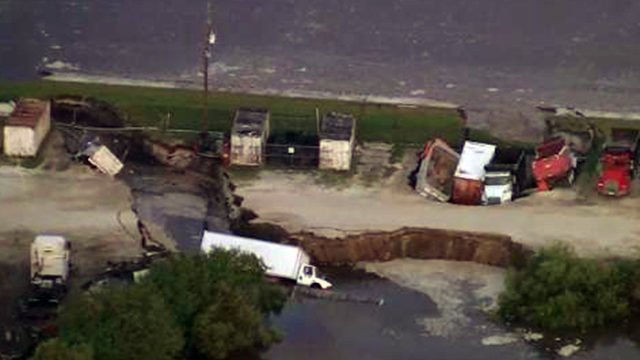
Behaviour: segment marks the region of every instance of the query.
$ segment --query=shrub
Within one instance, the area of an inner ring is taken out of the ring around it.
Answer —
[[[502,320],[511,323],[521,323],[547,330],[563,330],[567,329],[582,330],[601,326],[625,319],[630,313],[638,265],[634,262],[621,260],[606,262],[590,259],[578,258],[569,247],[558,244],[542,250],[532,256],[521,270],[511,270],[507,276],[505,292],[500,296],[498,314]]]
[[[165,301],[152,286],[138,284],[131,286],[111,286],[94,295],[76,294],[62,309],[59,320],[61,331],[61,339],[68,344],[89,344],[93,350],[95,360],[128,359],[135,360],[154,359],[174,359],[183,348],[184,341],[182,332]]]
[[[208,256],[178,254],[153,265],[142,282],[125,286],[108,286],[97,293],[72,295],[64,305],[59,316],[60,338],[41,344],[36,351],[36,359],[49,360],[66,359],[131,360],[188,358],[225,359],[241,353],[248,353],[264,349],[274,342],[279,340],[278,335],[265,321],[269,314],[279,312],[284,305],[286,298],[282,290],[264,279],[264,267],[256,257],[235,252],[215,251]]]
[[[39,345],[32,359],[33,360],[94,360],[92,349],[86,345],[69,346],[59,339],[51,339]]]

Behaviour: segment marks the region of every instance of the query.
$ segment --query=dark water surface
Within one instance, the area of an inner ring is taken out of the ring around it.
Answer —
[[[471,111],[483,109],[518,110],[510,116],[541,102],[601,109],[640,110],[640,2],[631,0],[483,0],[426,1],[422,0],[213,0],[218,42],[214,48],[211,72],[213,85],[237,90],[288,89],[425,97],[465,104]],[[0,0],[0,79],[32,79],[38,67],[48,65],[50,70],[190,83],[198,80],[206,9],[205,0],[108,0]],[[491,113],[487,110],[483,116],[471,121],[490,121]]]
[[[485,347],[480,344],[481,339],[474,335],[474,331],[455,339],[448,339],[428,336],[425,331],[416,321],[421,318],[440,316],[437,306],[427,295],[401,287],[387,280],[363,273],[359,271],[349,272],[343,270],[338,273],[334,273],[331,279],[338,290],[374,298],[383,297],[386,302],[381,306],[367,304],[308,299],[298,296],[288,304],[283,313],[275,322],[285,335],[284,342],[273,347],[265,357],[269,359],[390,359],[525,359],[539,358],[537,351],[522,344],[493,347]]]

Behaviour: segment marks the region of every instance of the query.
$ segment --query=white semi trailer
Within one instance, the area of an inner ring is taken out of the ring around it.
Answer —
[[[265,271],[267,275],[292,280],[301,285],[324,289],[330,288],[332,284],[320,276],[316,267],[310,264],[310,258],[301,248],[294,246],[280,244],[247,238],[226,234],[205,231],[202,239],[201,250],[206,253],[211,251],[216,248],[227,250],[235,250],[255,255],[262,261],[266,268]]]

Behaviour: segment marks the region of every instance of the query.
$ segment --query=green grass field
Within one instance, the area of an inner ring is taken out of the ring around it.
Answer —
[[[424,107],[411,108],[399,107],[391,105],[364,104],[353,102],[251,95],[218,92],[210,94],[208,126],[211,131],[229,131],[234,111],[237,107],[244,106],[269,108],[272,114],[272,133],[282,133],[290,130],[311,133],[316,132],[315,108],[319,109],[321,114],[330,111],[339,111],[353,114],[358,120],[357,127],[358,141],[380,141],[398,144],[422,144],[426,140],[433,137],[440,137],[451,143],[458,143],[462,132],[462,122],[455,110]],[[89,96],[112,103],[121,109],[127,116],[127,122],[132,125],[155,126],[162,127],[166,114],[171,113],[170,128],[200,129],[202,109],[202,92],[192,90],[151,88],[42,81],[18,83],[0,83],[0,100],[22,97],[48,98],[59,95],[71,94]],[[481,137],[489,139],[488,135],[483,133]]]

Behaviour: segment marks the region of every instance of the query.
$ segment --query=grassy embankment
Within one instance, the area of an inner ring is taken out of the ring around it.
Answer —
[[[352,102],[251,95],[218,92],[212,94],[209,100],[209,130],[218,131],[228,131],[231,125],[233,112],[238,106],[265,107],[272,111],[272,129],[274,133],[294,130],[307,133],[316,133],[315,111],[316,107],[322,112],[338,111],[354,114],[358,119],[358,129],[357,136],[359,141],[382,141],[401,145],[410,144],[421,144],[427,139],[438,136],[452,143],[459,141],[462,124],[455,110],[424,107],[406,108],[389,105],[363,104]],[[127,121],[130,125],[163,126],[165,115],[171,113],[170,127],[174,128],[193,129],[200,129],[202,102],[201,92],[192,90],[151,88],[39,81],[22,83],[0,83],[0,99],[5,99],[23,96],[48,97],[65,94],[80,94],[93,97],[113,103],[120,108],[128,115]],[[474,134],[483,139],[489,139],[488,134],[479,132]]]
[[[208,100],[208,129],[213,131],[228,132],[231,126],[234,110],[240,106],[269,108],[271,112],[271,132],[273,136],[283,140],[291,132],[307,137],[317,133],[316,107],[321,114],[331,111],[352,113],[357,119],[357,142],[384,142],[393,144],[392,162],[399,162],[407,149],[419,149],[427,139],[439,137],[456,146],[461,140],[463,122],[455,109],[424,107],[405,107],[333,100],[296,98],[219,92],[213,92]],[[83,95],[112,103],[125,113],[127,125],[164,127],[167,114],[171,114],[169,128],[201,130],[202,113],[202,92],[193,90],[139,87],[41,81],[17,83],[0,83],[0,100],[28,97],[48,98],[60,95]],[[353,173],[318,172],[318,180],[322,183],[345,182]],[[470,135],[474,140],[504,143],[484,131],[472,130]],[[240,170],[240,178],[246,171],[250,178],[255,177],[256,170]],[[194,135],[172,134],[171,137],[182,139],[189,138],[193,139]],[[153,136],[167,136],[155,132]]]

